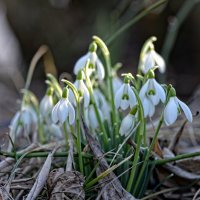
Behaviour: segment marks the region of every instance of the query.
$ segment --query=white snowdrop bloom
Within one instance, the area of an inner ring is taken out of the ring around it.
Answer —
[[[84,113],[85,121],[88,127],[93,128],[91,129],[96,129],[100,126],[99,125],[96,114],[94,108],[94,106],[93,105],[89,105],[89,106],[85,111]],[[103,115],[100,109],[98,109],[98,111],[100,115],[101,120],[103,121]]]
[[[63,134],[60,126],[56,124],[52,124],[54,123],[50,124],[49,124],[45,126],[45,133],[47,133],[47,137],[50,139],[54,138],[57,139],[61,139],[63,138]]]
[[[167,126],[171,125],[172,124],[176,121],[177,118],[180,113],[181,109],[182,109],[186,117],[189,122],[192,122],[193,119],[192,114],[189,108],[185,103],[180,100],[175,96],[172,97],[171,96],[164,110],[164,120]]]
[[[160,100],[164,103],[166,99],[166,95],[164,89],[162,87],[154,78],[151,78],[147,80],[147,81],[142,87],[139,94],[141,100],[144,101],[142,100],[146,97],[151,100],[151,101],[154,106],[158,104],[160,101]]]
[[[114,76],[112,80],[113,89],[114,95],[116,93],[118,89],[122,86],[123,82],[118,76]]]
[[[156,66],[158,66],[159,71],[162,73],[164,73],[166,69],[166,67],[164,59],[153,49],[152,49],[147,53],[145,54],[143,59],[142,62],[141,69],[144,74],[146,74],[148,71]]]
[[[104,79],[105,75],[105,72],[104,67],[102,63],[98,57],[96,53],[97,45],[92,43],[90,49],[88,53],[83,56],[75,63],[74,70],[74,74],[78,74],[81,69],[82,71],[85,66],[88,59],[89,59],[90,62],[88,71],[88,75],[90,75],[94,72],[97,73],[98,78],[100,81]]]
[[[13,134],[17,135],[20,134],[21,131],[24,131],[24,133],[29,134],[37,128],[37,115],[34,109],[30,106],[27,105],[22,107],[21,111],[18,111],[15,115],[11,121],[10,127],[11,131],[11,135]]]
[[[54,123],[57,123],[58,121],[63,124],[66,121],[68,121],[71,126],[74,123],[75,119],[75,112],[74,108],[70,102],[69,103],[68,96],[68,89],[64,88],[67,90],[63,90],[63,95],[62,97],[57,103],[54,107],[52,111],[52,119]]]
[[[136,121],[135,115],[134,115],[130,113],[122,120],[122,121],[119,131],[119,132],[121,136],[125,136],[125,137],[129,135],[133,130],[135,126],[135,119]]]
[[[53,99],[52,95],[50,95],[46,94],[43,98],[40,103],[40,112],[42,116],[46,119],[47,119],[49,118],[52,111],[54,105],[53,104]]]
[[[123,83],[121,87],[120,87],[116,93],[115,98],[115,105],[117,109],[120,108],[123,110],[125,110],[130,106],[131,109],[135,104],[136,106],[136,98],[134,93],[129,84],[130,83]]]
[[[101,111],[104,117],[104,119],[108,120],[109,122],[110,120],[110,108],[108,103],[105,97],[102,92],[98,89],[94,89],[93,92],[94,97],[98,107]]]
[[[74,85],[78,91],[79,94],[81,98],[82,101],[83,99],[84,105],[85,108],[89,106],[90,101],[90,97],[89,92],[83,80],[76,80],[74,83]],[[75,103],[75,98],[74,101]],[[74,98],[74,95],[73,96]]]

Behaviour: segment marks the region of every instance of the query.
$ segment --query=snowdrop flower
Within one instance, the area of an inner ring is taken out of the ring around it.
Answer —
[[[74,74],[78,75],[79,71],[83,70],[85,66],[88,59],[89,59],[90,62],[88,71],[88,75],[91,75],[91,73],[96,72],[97,72],[98,79],[100,80],[100,81],[104,79],[105,75],[105,72],[104,67],[102,63],[98,57],[96,53],[97,47],[96,43],[93,42],[90,46],[89,48],[89,52],[83,56],[75,63],[74,70]]]
[[[52,111],[52,119],[54,123],[57,123],[58,121],[63,124],[66,121],[68,121],[71,126],[74,123],[75,119],[75,112],[74,108],[70,102],[69,103],[68,96],[68,89],[66,88],[64,88],[62,97],[57,103],[54,107]]]
[[[18,111],[15,115],[11,121],[10,127],[11,133],[10,131],[11,137],[12,139],[19,135],[23,130],[25,132],[23,133],[29,134],[33,131],[35,131],[37,127],[37,115],[34,109],[30,106],[26,105],[27,106],[22,106],[22,107],[21,111]]]
[[[89,92],[83,80],[82,76],[82,72],[81,72],[77,75],[77,79],[74,83],[74,85],[78,91],[79,95],[81,99],[81,102],[83,99],[84,104],[84,108],[87,108],[89,105],[90,101],[90,97]],[[72,103],[73,101],[73,103],[76,107],[76,101],[73,93],[71,89],[69,93],[69,98]]]
[[[21,134],[31,135],[30,134],[30,133],[36,131],[37,127],[37,115],[35,111],[31,106],[27,105],[23,106],[22,106],[21,110],[17,112],[11,121],[9,128],[10,128],[10,136],[13,142],[14,142],[16,137],[17,137]],[[12,149],[12,145],[10,142],[8,146],[8,151],[11,151]]]
[[[186,117],[189,122],[192,122],[193,119],[192,114],[189,108],[185,103],[180,100],[175,96],[171,96],[164,110],[164,120],[166,125],[168,126],[172,124],[176,121],[177,118],[180,113],[181,109],[182,109]]]
[[[85,111],[84,113],[85,121],[88,127],[89,127],[93,129],[97,129],[99,126],[99,125],[96,114],[94,108],[94,106],[93,105],[89,105],[89,106]],[[103,115],[100,109],[98,109],[100,116],[100,117],[103,122]]]
[[[115,98],[115,105],[117,109],[120,108],[123,110],[125,110],[130,106],[131,109],[135,104],[136,106],[136,98],[134,93],[132,89],[131,88],[130,84],[128,82],[124,82],[126,83],[123,83],[121,87],[120,87],[116,93]]]
[[[106,100],[105,96],[103,94],[99,89],[94,89],[93,92],[94,97],[98,107],[101,111],[104,117],[104,119],[108,120],[109,122],[110,120],[110,108],[107,101]]]
[[[53,99],[52,95],[53,91],[52,88],[49,88],[46,93],[46,94],[43,98],[40,103],[40,112],[43,117],[44,117],[47,121],[52,111],[53,107]]]
[[[156,66],[158,66],[159,71],[162,73],[164,73],[166,69],[166,67],[164,59],[153,49],[152,49],[147,53],[145,54],[142,60],[141,69],[144,74],[146,74],[148,71]]]
[[[62,139],[63,137],[63,136],[60,126],[59,126],[55,124],[49,124],[51,125],[47,125],[43,128],[45,129],[45,133],[47,133],[47,137],[50,139],[53,138],[58,139]]]
[[[142,87],[140,91],[139,95],[142,101],[145,97],[145,96],[150,99],[152,103],[154,106],[158,104],[160,101],[160,100],[164,103],[166,99],[166,95],[164,90],[160,84],[153,78],[148,79],[147,81]]]
[[[125,136],[125,137],[129,135],[133,130],[134,129],[136,120],[137,106],[135,106],[127,116],[123,119],[120,127],[119,132],[121,136]]]

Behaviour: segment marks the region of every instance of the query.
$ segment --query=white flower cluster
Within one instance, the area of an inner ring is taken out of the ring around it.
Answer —
[[[106,120],[111,130],[116,124],[115,118],[121,119],[124,113],[128,113],[121,121],[118,131],[123,136],[127,136],[132,133],[137,122],[141,122],[141,113],[139,116],[139,110],[142,111],[144,118],[151,117],[154,115],[156,106],[161,102],[163,103],[164,107],[163,115],[165,123],[168,126],[175,122],[182,108],[188,121],[192,122],[192,114],[188,106],[177,98],[175,91],[171,86],[169,87],[161,85],[156,81],[154,72],[157,67],[162,73],[165,71],[165,63],[162,57],[156,52],[155,53],[153,42],[149,41],[141,54],[139,67],[140,79],[135,79],[127,74],[124,75],[124,82],[118,77],[116,71],[112,72],[112,77],[108,77],[108,83],[111,79],[111,91],[104,82],[105,74],[104,65],[98,57],[96,52],[97,50],[97,45],[94,41],[90,46],[88,52],[77,61],[74,67],[74,74],[77,76],[75,82],[70,84],[63,88],[62,97],[54,95],[54,91],[57,88],[52,89],[54,84],[50,85],[45,96],[41,101],[39,111],[40,109],[39,121],[45,126],[44,129],[60,138],[62,134],[62,129],[63,125],[66,127],[75,126],[76,122],[76,117],[80,118],[83,117],[87,125],[91,130],[96,131],[102,129],[102,125]],[[18,132],[22,128],[29,134],[32,126],[37,127],[38,117],[35,110],[30,106],[22,106],[21,112],[17,112],[11,123],[11,129]]]

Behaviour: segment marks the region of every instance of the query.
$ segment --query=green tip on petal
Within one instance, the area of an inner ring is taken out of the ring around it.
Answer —
[[[153,70],[151,68],[148,72],[148,78],[153,79],[151,78],[155,78],[155,74]]]
[[[76,80],[82,80],[83,78],[83,71],[81,69],[78,73],[76,78],[78,79]]]
[[[131,115],[135,115],[137,113],[138,109],[138,105],[137,105],[133,107],[130,112]]]
[[[169,96],[172,97],[176,96],[176,90],[171,86],[170,90],[169,91]]]
[[[125,76],[124,79],[124,83],[127,84],[131,81],[129,79],[128,76]]]
[[[63,91],[62,96],[63,98],[67,98],[68,96],[68,91],[69,91],[67,87],[63,88]]]
[[[97,50],[97,44],[94,42],[92,42],[89,47],[89,51],[92,52],[96,52]]]
[[[53,92],[54,91],[52,87],[49,87],[46,92],[46,95],[51,96],[52,96]]]

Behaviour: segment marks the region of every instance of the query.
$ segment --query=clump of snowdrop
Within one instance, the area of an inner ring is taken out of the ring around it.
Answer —
[[[157,81],[154,71],[158,70],[163,73],[166,67],[163,59],[155,50],[153,42],[157,39],[152,37],[146,41],[141,51],[138,72],[134,77],[131,73],[123,74],[124,82],[117,75],[117,70],[122,64],[112,65],[110,53],[105,43],[99,38],[95,36],[89,47],[89,51],[77,61],[74,67],[74,72],[76,75],[76,79],[73,83],[68,80],[62,79],[62,83],[67,84],[62,88],[56,78],[52,75],[48,75],[47,83],[49,87],[45,95],[39,104],[35,103],[29,98],[23,98],[21,109],[15,115],[10,126],[11,130],[10,132],[11,138],[14,142],[17,135],[23,131],[27,136],[38,130],[39,138],[39,142],[44,143],[53,140],[59,141],[65,138],[66,144],[64,151],[68,151],[69,145],[69,137],[74,143],[74,150],[77,154],[77,158],[74,165],[82,174],[87,173],[95,166],[91,165],[86,171],[84,168],[91,164],[88,158],[83,158],[83,152],[88,142],[82,121],[88,126],[90,132],[99,142],[105,153],[107,152],[115,154],[113,161],[118,157],[125,162],[128,155],[133,155],[129,161],[132,165],[126,175],[127,183],[126,187],[128,191],[145,191],[145,187],[141,183],[145,173],[145,177],[149,177],[149,171],[144,171],[150,169],[153,162],[148,162],[153,150],[163,122],[168,126],[172,125],[177,119],[182,109],[188,122],[192,122],[192,113],[187,105],[177,98],[175,90],[171,85],[161,84]],[[156,108],[159,104],[162,104],[158,125],[155,129],[155,134],[150,142],[146,134],[146,121],[154,115]],[[101,52],[104,59],[105,67],[102,63],[97,54],[97,47]],[[127,163],[124,163],[119,167],[127,170]],[[88,178],[88,185],[92,182]],[[123,172],[117,175],[122,175],[123,179]],[[139,166],[136,171],[135,166]]]
[[[75,119],[75,112],[74,108],[70,102],[68,98],[68,94],[69,92],[68,88],[64,88],[63,91],[62,97],[57,103],[54,107],[52,111],[52,119],[54,123],[60,122],[62,125],[64,122],[68,122],[71,126],[74,123]]]

